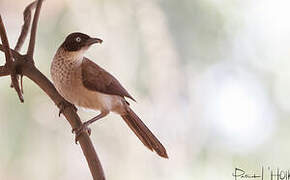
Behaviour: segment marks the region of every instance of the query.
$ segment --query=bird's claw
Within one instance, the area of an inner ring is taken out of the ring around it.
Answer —
[[[84,123],[78,128],[76,128],[72,129],[72,133],[75,133],[75,141],[76,145],[77,143],[79,139],[79,138],[82,134],[83,133],[87,132],[90,136],[91,134],[91,130],[88,126],[89,124]]]
[[[73,108],[76,112],[77,110],[77,109],[75,105],[68,103],[70,102],[65,101],[61,101],[59,104],[59,118],[60,116],[64,111],[66,108],[72,105]]]

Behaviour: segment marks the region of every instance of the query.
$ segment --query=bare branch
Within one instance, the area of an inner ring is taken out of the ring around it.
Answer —
[[[0,16],[0,32],[1,40],[3,44],[4,54],[5,52],[6,63],[9,68],[11,67],[13,62],[11,53],[9,44],[8,39],[6,33],[5,27],[3,23],[1,15]]]
[[[11,75],[12,82],[17,92],[20,92],[17,77],[15,73],[20,73],[22,78],[22,74],[26,76],[37,84],[54,102],[58,107],[58,108],[62,108],[60,104],[66,104],[67,108],[61,109],[65,117],[68,121],[73,129],[79,128],[82,124],[80,119],[75,110],[75,107],[64,99],[57,91],[54,86],[34,65],[33,61],[33,57],[35,45],[35,39],[36,35],[37,27],[40,11],[43,0],[38,0],[36,5],[36,1],[27,6],[24,13],[24,25],[22,26],[22,30],[16,46],[14,50],[9,47],[8,39],[6,33],[2,20],[0,15],[0,33],[3,45],[0,44],[0,51],[5,52],[6,60],[6,66],[0,66],[0,76]],[[81,146],[83,152],[87,161],[92,175],[94,180],[105,180],[104,173],[100,162],[96,152],[88,134],[89,133],[84,133],[78,139]],[[22,55],[18,52],[21,48],[24,42],[28,32],[30,24],[31,18],[31,10],[36,6],[37,5],[34,17],[31,30],[29,46],[26,55]],[[16,66],[18,71],[20,72],[16,72]],[[22,80],[21,82],[21,88],[22,86]],[[14,59],[13,62],[12,55]],[[17,82],[15,85],[15,81]]]
[[[36,37],[37,26],[39,18],[41,7],[43,0],[38,0],[37,3],[37,5],[34,16],[31,30],[29,46],[28,47],[27,54],[29,57],[33,57],[35,45],[35,41]]]
[[[22,55],[20,54],[16,51],[12,49],[10,49],[10,51],[12,54],[13,58],[18,59],[22,58]],[[0,51],[5,52],[5,50],[2,44],[0,44]]]
[[[22,27],[21,32],[15,47],[14,49],[19,52],[24,43],[28,33],[30,25],[31,19],[31,13],[32,9],[34,9],[36,5],[37,1],[34,1],[26,7],[23,14],[24,18],[24,23]],[[20,75],[21,79],[20,77],[21,88],[21,92],[23,95],[23,75]],[[16,76],[17,80],[19,80],[19,75]],[[13,84],[11,83],[10,87],[14,88],[13,87]]]
[[[78,128],[80,127],[82,123],[80,119],[75,110],[74,106],[68,102],[64,99],[62,97],[57,91],[54,86],[38,69],[33,66],[24,66],[22,69],[23,74],[36,83],[54,102],[60,109],[62,107],[58,106],[63,102],[70,105],[62,111],[65,117],[69,122],[72,128]],[[94,180],[105,180],[105,178],[103,170],[99,159],[92,143],[89,137],[88,133],[83,133],[79,138],[79,142],[80,144],[87,161]]]
[[[5,53],[6,63],[7,67],[11,70],[11,79],[13,86],[16,91],[21,102],[24,102],[24,100],[21,92],[19,87],[19,83],[16,75],[16,70],[13,64],[12,54],[10,48],[8,39],[6,33],[5,27],[3,23],[1,15],[0,16],[0,34],[4,49]]]
[[[28,33],[30,25],[31,19],[31,13],[32,9],[34,9],[36,5],[37,1],[35,1],[33,2],[26,7],[23,14],[24,18],[24,23],[22,27],[21,32],[16,45],[14,49],[19,52],[21,49],[22,45],[23,45]]]

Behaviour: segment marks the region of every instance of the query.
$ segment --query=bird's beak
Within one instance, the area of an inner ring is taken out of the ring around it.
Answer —
[[[89,46],[96,43],[100,43],[100,44],[104,41],[98,38],[91,38],[86,41],[86,45]]]

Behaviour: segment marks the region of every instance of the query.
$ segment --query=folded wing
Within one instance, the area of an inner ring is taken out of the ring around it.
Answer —
[[[105,94],[118,95],[122,97],[127,97],[135,101],[135,100],[119,82],[117,79],[105,70],[87,58],[84,57],[81,67],[82,67],[82,81],[84,86],[88,89],[93,91],[97,91]]]

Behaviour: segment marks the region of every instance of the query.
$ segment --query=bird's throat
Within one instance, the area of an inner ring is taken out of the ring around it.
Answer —
[[[64,63],[72,63],[77,64],[81,63],[81,60],[82,62],[84,56],[85,50],[73,51],[67,51],[62,48],[59,48],[55,56],[59,57],[55,59],[59,59],[60,58],[64,60],[63,64]]]

